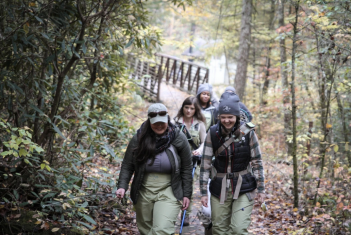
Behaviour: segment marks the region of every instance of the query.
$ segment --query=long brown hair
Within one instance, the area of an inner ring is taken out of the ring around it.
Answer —
[[[183,102],[182,106],[178,112],[177,116],[176,116],[179,120],[179,118],[184,116],[183,109],[185,105],[194,105],[195,109],[194,117],[198,120],[204,122],[205,124],[206,120],[204,116],[201,111],[200,104],[198,102],[197,98],[193,96],[189,96],[191,97],[186,98]]]

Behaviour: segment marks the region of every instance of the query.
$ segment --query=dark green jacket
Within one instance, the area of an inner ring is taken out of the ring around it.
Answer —
[[[191,155],[191,151],[187,140],[184,134],[177,129],[176,130],[176,136],[172,144],[176,153],[179,165],[178,169],[176,169],[176,162],[171,151],[168,148],[166,151],[172,166],[172,171],[171,184],[174,195],[178,200],[183,200],[183,196],[191,199],[192,191],[192,168],[193,168]],[[137,139],[137,135],[134,135],[130,142],[128,146],[123,160],[118,183],[118,188],[124,188],[127,192],[129,183],[133,174],[134,174],[134,177],[131,188],[131,197],[133,204],[137,203],[140,188],[143,180],[145,169],[145,164],[141,164],[141,165],[136,162],[136,157],[134,154],[134,150],[137,146],[138,142]]]

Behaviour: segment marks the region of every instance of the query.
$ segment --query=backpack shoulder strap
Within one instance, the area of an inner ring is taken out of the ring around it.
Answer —
[[[213,151],[214,154],[220,146],[219,147],[220,143],[216,132],[216,129],[217,125],[213,126],[212,125],[209,129],[208,134],[210,134],[211,138],[212,145]]]
[[[227,141],[220,146],[214,153],[215,157],[217,157],[219,153],[220,153],[224,150],[228,148],[234,141],[234,138],[232,137],[230,137]]]
[[[176,168],[176,172],[179,171],[179,167],[180,165],[177,157],[178,153],[176,147],[171,144],[168,149],[170,150],[174,158]]]
[[[254,124],[250,122],[246,122],[246,123],[240,126],[240,131],[244,136],[250,132],[252,129],[253,131],[255,126]]]

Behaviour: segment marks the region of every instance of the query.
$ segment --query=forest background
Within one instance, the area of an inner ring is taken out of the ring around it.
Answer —
[[[6,1],[0,2],[0,156],[0,197],[1,231],[8,234],[29,233],[72,233],[111,234],[113,230],[135,232],[135,221],[129,217],[129,200],[118,201],[113,198],[119,168],[127,143],[143,119],[138,110],[144,110],[145,104],[134,81],[128,79],[125,55],[132,52],[144,58],[153,59],[153,52],[160,51],[179,57],[190,45],[194,47],[194,38],[200,37],[211,43],[204,48],[205,56],[194,60],[205,61],[214,56],[225,55],[227,65],[236,64],[239,71],[228,73],[228,79],[236,88],[242,100],[254,115],[254,120],[268,169],[277,173],[277,178],[267,178],[266,183],[270,194],[280,195],[272,199],[270,210],[258,219],[257,224],[265,218],[270,220],[270,224],[277,233],[296,233],[347,234],[350,230],[351,207],[350,202],[351,153],[349,147],[350,110],[351,2],[346,0],[334,1],[239,1],[235,0],[211,1],[146,1],[123,0],[57,1]],[[117,221],[116,228],[110,228],[105,222],[107,216]],[[216,90],[219,95],[225,86],[217,86]]]

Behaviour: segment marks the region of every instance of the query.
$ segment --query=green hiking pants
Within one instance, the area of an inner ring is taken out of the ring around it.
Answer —
[[[149,173],[145,175],[144,180],[142,185],[137,203],[134,207],[136,211],[136,220],[139,231],[143,235],[167,235],[172,234],[176,231],[174,226],[178,215],[182,205],[182,203],[175,198],[171,186],[171,174]]]
[[[211,214],[213,226],[212,229],[213,235],[226,235],[230,234],[232,235],[237,234],[239,235],[248,234],[248,228],[251,222],[251,214],[253,207],[253,201],[249,201],[249,200],[246,194],[242,194],[235,200],[231,199],[233,198],[230,188],[227,193],[228,194],[227,198],[224,203],[225,204],[220,205],[220,201],[216,196],[211,196]]]

